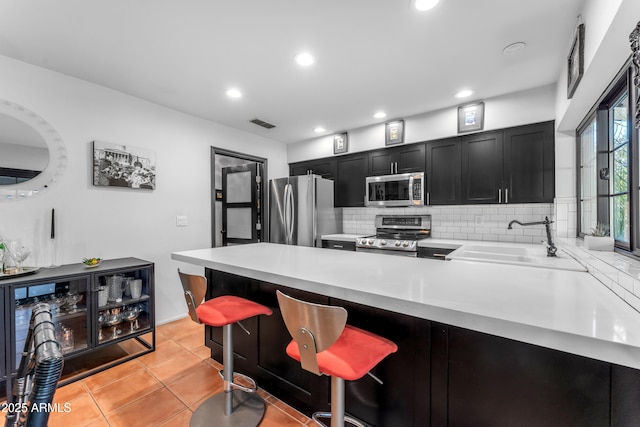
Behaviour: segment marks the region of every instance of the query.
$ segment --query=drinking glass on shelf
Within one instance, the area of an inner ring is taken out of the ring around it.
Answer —
[[[121,323],[122,319],[121,308],[114,308],[107,317],[106,320],[107,325],[112,326],[112,335],[111,339],[116,339],[118,335],[117,325]]]
[[[83,298],[83,294],[75,293],[76,292],[71,292],[67,295],[66,302],[67,300],[67,305],[70,306],[68,313],[74,313],[78,311],[77,307],[77,303],[81,301]]]
[[[62,333],[61,342],[62,352],[65,353],[73,350],[74,348],[74,341],[73,330],[69,328],[63,326],[62,329]]]
[[[123,314],[124,315],[124,319],[130,322],[130,332],[133,334],[134,330],[138,329],[137,323],[137,319],[139,314],[139,309],[137,305],[129,305]],[[135,327],[134,325],[135,322]]]
[[[97,320],[99,333],[98,336],[98,340],[101,341],[105,338],[104,337],[102,330],[103,325],[105,322],[110,313],[109,310],[105,310],[107,311],[100,311],[98,314]]]
[[[134,299],[138,299],[141,297],[142,289],[142,279],[135,279],[130,281],[130,287],[131,297]]]
[[[20,240],[11,240],[5,244],[5,247],[8,252],[10,258],[14,261],[16,265],[17,273],[23,272],[23,268],[22,263],[28,258],[31,253],[31,251],[28,247],[24,246]]]

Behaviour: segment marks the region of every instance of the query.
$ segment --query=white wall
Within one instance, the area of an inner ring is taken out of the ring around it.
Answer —
[[[84,256],[95,256],[105,258],[136,257],[154,262],[156,269],[156,304],[158,321],[163,322],[187,315],[176,271],[179,264],[170,259],[170,252],[211,246],[210,146],[215,146],[268,159],[269,176],[273,178],[288,175],[286,152],[284,144],[187,115],[76,79],[0,56],[0,98],[19,104],[39,114],[57,130],[64,140],[68,154],[67,169],[59,181],[48,191],[26,200],[0,203],[0,236],[7,238],[21,238],[36,250],[26,264],[49,265],[51,261],[49,246],[49,221],[51,209],[55,208],[57,225],[58,263],[79,263]],[[157,188],[153,191],[98,187],[92,187],[92,143],[94,139],[155,150],[157,158]],[[176,228],[176,215],[188,215],[189,226]],[[194,271],[194,267],[182,265],[183,269]]]
[[[558,131],[573,136],[577,127],[630,56],[629,34],[633,31],[640,19],[640,0],[586,0],[582,16],[585,26],[585,53],[584,74],[571,100],[567,100],[567,69],[566,62],[559,76],[556,95],[556,124]],[[567,56],[571,45],[571,40],[567,40]]]
[[[563,237],[575,237],[577,228],[576,146],[575,137],[576,129],[628,59],[631,53],[629,41],[629,36],[640,19],[640,0],[586,0],[582,15],[582,21],[585,25],[584,74],[571,100],[567,100],[567,64],[562,69],[557,82],[555,107],[556,125],[556,204],[557,234]],[[568,56],[572,40],[568,40],[566,52]]]
[[[482,100],[485,104],[485,116],[484,131],[545,121],[554,120],[555,84],[510,94],[504,96]],[[419,142],[438,139],[457,135],[457,106],[437,111],[405,118],[405,143]],[[329,157],[333,155],[333,134],[292,144],[287,147],[288,161],[294,162],[324,157]],[[349,135],[349,153],[365,151],[378,148],[384,148],[384,122],[379,124],[348,131]]]

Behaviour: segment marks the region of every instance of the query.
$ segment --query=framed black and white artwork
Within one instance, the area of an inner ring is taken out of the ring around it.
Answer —
[[[404,141],[404,120],[396,120],[385,123],[385,145],[389,145],[402,144]]]
[[[577,28],[569,55],[567,59],[567,98],[571,99],[584,73],[584,24],[580,24]]]
[[[156,185],[156,157],[154,151],[143,148],[98,141],[93,141],[93,186],[121,187],[154,190]]]
[[[479,131],[483,129],[484,121],[484,102],[479,102],[477,103],[471,104],[458,107],[458,133],[461,133],[473,131]]]
[[[348,152],[348,132],[344,132],[333,136],[335,137],[333,138],[334,146],[334,154],[340,154]]]

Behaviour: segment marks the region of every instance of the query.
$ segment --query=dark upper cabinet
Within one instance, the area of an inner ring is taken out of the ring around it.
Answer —
[[[290,164],[290,176],[313,173],[335,181],[335,207],[364,207],[365,181],[366,176],[386,175],[396,173],[425,172],[427,193],[425,203],[433,205],[527,203],[552,203],[555,194],[554,131],[554,121],[540,123],[422,143],[411,144],[366,152],[295,163]]]
[[[497,132],[486,132],[461,138],[462,170],[461,176],[462,180],[461,186],[462,190],[461,204],[490,203],[552,203],[555,195],[554,128],[554,121],[510,128]]]
[[[398,173],[425,172],[425,146],[423,142],[416,144],[411,144],[404,146],[378,150],[369,152],[369,165],[368,176],[386,175]]]
[[[452,205],[459,204],[461,199],[461,147],[460,138],[452,138],[448,139],[426,143],[426,148],[427,196],[426,203],[430,205]]]
[[[503,188],[505,192],[504,197],[506,203],[553,202],[555,191],[554,132],[554,122],[546,122],[504,130],[503,164],[504,170]]]
[[[338,157],[336,162],[337,176],[335,187],[335,207],[364,207],[365,189],[365,181],[368,171],[368,160],[369,158],[367,153],[360,153],[351,155]]]
[[[310,174],[310,173],[315,174],[327,179],[335,180],[336,176],[336,160],[333,158],[328,158],[294,163],[290,164],[290,176],[294,176]]]
[[[478,134],[467,136],[461,138],[461,154],[462,158],[461,173],[461,204],[503,203],[502,186],[503,167],[502,163],[503,137],[502,132],[486,132]]]

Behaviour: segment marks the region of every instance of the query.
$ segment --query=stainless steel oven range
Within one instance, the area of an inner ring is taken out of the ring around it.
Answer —
[[[377,215],[375,219],[376,231],[375,235],[363,237],[356,240],[356,251],[363,252],[369,252],[416,257],[418,253],[418,241],[427,238],[431,236],[431,215]]]

